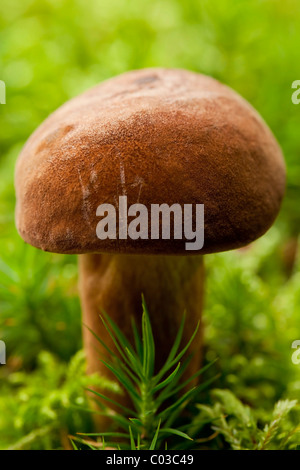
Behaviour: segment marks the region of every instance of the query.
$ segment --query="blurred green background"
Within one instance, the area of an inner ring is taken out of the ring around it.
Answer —
[[[84,376],[84,360],[81,350],[81,319],[77,288],[76,257],[44,253],[26,245],[17,234],[14,224],[15,199],[13,181],[15,161],[26,139],[47,116],[65,101],[105,79],[128,70],[156,66],[185,68],[210,75],[234,88],[259,111],[273,131],[283,149],[288,170],[286,198],[275,226],[262,238],[246,249],[207,257],[207,276],[205,353],[207,361],[219,357],[214,367],[220,374],[216,387],[231,390],[237,398],[251,407],[262,424],[267,420],[277,400],[283,398],[300,399],[300,366],[291,362],[291,342],[299,339],[300,273],[297,253],[300,212],[300,107],[291,103],[291,83],[300,77],[300,4],[298,0],[138,0],[0,0],[0,79],[6,83],[6,104],[0,107],[0,337],[7,345],[8,364],[0,368],[0,447],[44,449],[69,448],[67,434],[91,429],[90,418],[75,407],[85,404],[83,388],[87,380]],[[297,425],[297,409],[289,422],[291,429]],[[211,402],[208,394],[202,399]]]

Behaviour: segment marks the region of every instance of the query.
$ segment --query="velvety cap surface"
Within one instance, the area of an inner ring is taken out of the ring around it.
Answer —
[[[104,252],[194,254],[185,250],[185,240],[101,240],[97,238],[96,227],[100,219],[95,215],[99,204],[108,203],[118,207],[119,196],[126,195],[128,206],[138,202],[150,209],[152,204],[204,204],[205,210],[204,248],[198,253],[207,253],[227,250],[245,245],[262,235],[272,224],[279,210],[285,187],[285,168],[281,150],[271,132],[257,112],[235,92],[212,78],[183,70],[154,68],[129,72],[104,82],[68,102],[51,115],[28,140],[17,162],[15,180],[17,197],[16,220],[18,231],[25,241],[43,250],[62,253]]]

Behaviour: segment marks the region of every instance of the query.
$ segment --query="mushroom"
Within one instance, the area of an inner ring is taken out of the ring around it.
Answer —
[[[142,292],[149,310],[158,354],[157,367],[165,360],[185,310],[186,318],[183,342],[187,342],[201,317],[204,278],[203,255],[242,247],[263,235],[272,224],[279,210],[285,187],[285,168],[282,153],[270,130],[255,110],[233,90],[209,77],[184,70],[155,68],[129,72],[108,80],[66,103],[49,117],[31,136],[20,155],[16,167],[15,182],[17,197],[16,224],[21,237],[30,244],[45,251],[79,255],[80,289],[84,323],[113,349],[112,341],[98,317],[103,308],[127,336],[131,338],[131,317],[141,318],[141,297]],[[99,205],[109,204],[119,210],[119,196],[126,196],[128,205],[143,204],[149,210],[153,204],[205,205],[204,247],[195,251],[186,250],[185,239],[123,238],[117,230],[116,238],[99,239],[95,231],[100,219],[96,212]],[[95,372],[110,377],[110,373],[100,361],[95,348],[104,352],[89,330],[85,328],[84,339],[89,373]],[[202,333],[201,327],[191,347],[193,357],[185,374],[195,373],[201,363]]]

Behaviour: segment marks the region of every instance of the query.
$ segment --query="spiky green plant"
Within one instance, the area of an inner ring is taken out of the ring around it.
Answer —
[[[216,389],[210,392],[213,399],[213,406],[198,404],[197,407],[200,411],[200,415],[193,420],[196,422],[206,420],[210,421],[214,436],[221,438],[226,442],[219,441],[218,446],[219,450],[222,446],[235,450],[284,450],[299,449],[300,443],[300,427],[297,421],[299,416],[299,406],[296,400],[279,400],[275,405],[266,422],[263,423],[258,421],[255,411],[243,403],[229,390],[224,390]],[[297,413],[293,421],[291,417],[292,412]]]
[[[107,446],[123,449],[158,449],[166,445],[166,440],[171,436],[179,438],[179,447],[184,446],[184,440],[192,441],[193,437],[186,433],[187,425],[183,424],[179,427],[175,426],[176,421],[186,407],[212,379],[187,390],[187,386],[210,366],[210,363],[184,381],[180,380],[192,356],[183,359],[199,328],[199,323],[192,336],[183,349],[179,350],[182,338],[185,320],[184,314],[174,342],[174,343],[162,368],[155,374],[155,344],[148,312],[144,299],[142,299],[143,309],[141,335],[133,319],[132,326],[135,346],[131,344],[111,318],[105,312],[101,318],[103,323],[112,339],[118,353],[114,353],[99,337],[95,336],[104,347],[110,356],[109,360],[100,359],[115,376],[123,388],[130,396],[133,405],[130,409],[97,391],[88,388],[100,401],[103,408],[103,400],[108,403],[108,407],[99,414],[111,417],[118,431],[85,434],[74,439],[87,445],[92,448],[97,447],[85,438],[101,439],[100,448]],[[119,412],[111,411],[109,405],[117,407]],[[107,440],[105,445],[103,439]]]

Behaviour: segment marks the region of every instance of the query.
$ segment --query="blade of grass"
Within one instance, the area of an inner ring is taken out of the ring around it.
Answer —
[[[171,428],[161,428],[160,433],[161,434],[165,433],[168,434],[173,434],[181,437],[185,439],[193,441],[193,440],[190,436],[183,432],[179,430]]]
[[[123,351],[122,346],[126,353],[127,350],[131,352],[131,358],[135,358],[135,353],[131,347],[128,341],[123,334],[116,325],[109,317],[109,316],[104,313],[103,314],[105,317],[112,326],[112,331],[109,327],[108,324],[100,314],[100,317],[102,322],[107,331],[112,339],[114,344],[115,344],[116,348],[120,355],[123,360],[132,371],[135,372],[135,369],[130,360],[126,356]],[[99,341],[104,344],[99,337],[98,339]],[[115,356],[119,361],[120,359],[116,355]],[[137,356],[134,361],[138,360]],[[117,342],[120,341],[120,345],[119,342]]]
[[[128,356],[132,363],[132,366],[131,366],[134,370],[134,367],[136,372],[140,378],[140,380],[145,381],[146,378],[144,374],[143,368],[139,361],[140,360],[137,360],[135,356],[132,356],[131,351],[126,348],[125,350]]]
[[[154,436],[150,446],[149,449],[150,450],[155,450],[155,448],[157,441],[159,433],[161,422],[161,421],[160,419]]]
[[[136,350],[137,353],[141,362],[143,361],[143,352],[141,339],[138,331],[136,323],[134,317],[131,317],[131,321],[132,329],[134,337],[135,344]]]
[[[162,376],[166,373],[167,370],[169,370],[168,364],[172,361],[177,352],[182,338],[185,320],[185,314],[184,312],[177,334],[170,352],[166,361],[164,365],[158,373],[153,379],[154,383],[155,383],[160,380]]]
[[[107,351],[110,355],[117,363],[117,364],[121,366],[132,379],[133,380],[137,383],[139,383],[139,380],[130,369],[129,370],[124,361],[124,363],[123,364],[120,358],[105,344],[101,338],[97,335],[86,325],[84,325],[93,335],[97,340]]]
[[[143,370],[144,374],[148,379],[152,374],[153,376],[155,357],[155,347],[153,335],[151,326],[149,316],[145,302],[143,297],[142,304],[143,306],[142,325],[143,353]]]
[[[125,407],[119,403],[112,399],[92,389],[86,388],[86,390],[92,393],[100,398],[113,404],[121,409],[126,413],[133,416],[138,417],[137,413],[133,411],[133,410],[126,407]]]
[[[197,333],[200,325],[200,322],[198,322],[194,331],[190,339],[186,345],[176,357],[171,362],[169,368],[174,366],[175,364],[179,362],[179,361],[188,349],[189,348]]]
[[[156,381],[158,375],[159,380],[167,371],[179,362],[182,357],[188,349],[189,348],[197,333],[200,325],[200,322],[198,322],[195,329],[193,334],[188,342],[184,348],[177,355],[173,360],[169,361],[167,361],[155,378]]]
[[[171,382],[172,382],[176,375],[181,365],[180,362],[179,362],[175,370],[163,381],[157,385],[153,388],[152,393],[154,394],[158,391],[166,386]]]
[[[108,363],[105,361],[100,359],[100,360],[115,376],[119,381],[125,388],[132,398],[134,397],[136,400],[140,400],[140,397],[136,391],[131,381],[130,380],[121,370],[117,370],[113,365]]]
[[[190,377],[184,382],[179,385],[179,386],[168,392],[165,389],[162,393],[158,398],[159,403],[161,403],[180,391],[181,390],[187,386],[191,381],[198,377],[206,371],[211,365],[212,364],[208,364],[201,369]],[[217,379],[219,375],[217,375],[210,379],[206,382],[199,386],[205,388],[206,383],[208,386],[209,384]]]
[[[114,432],[104,432],[102,433],[78,433],[76,434],[80,436],[95,437],[129,437],[129,435],[128,433]]]
[[[130,440],[131,450],[136,450],[136,447],[132,432],[130,425],[129,428]]]
[[[186,401],[194,394],[197,389],[198,391],[198,387],[193,387],[192,389],[188,391],[174,403],[167,408],[161,412],[160,412],[158,416],[162,421],[167,418],[170,413],[173,409],[177,409],[180,405]]]
[[[102,315],[101,318],[103,319],[104,316],[107,327],[109,323],[109,325],[113,332],[115,337],[119,342],[125,350],[125,347],[131,350],[132,354],[134,351],[129,341],[117,325],[110,317],[106,312],[102,311]]]

